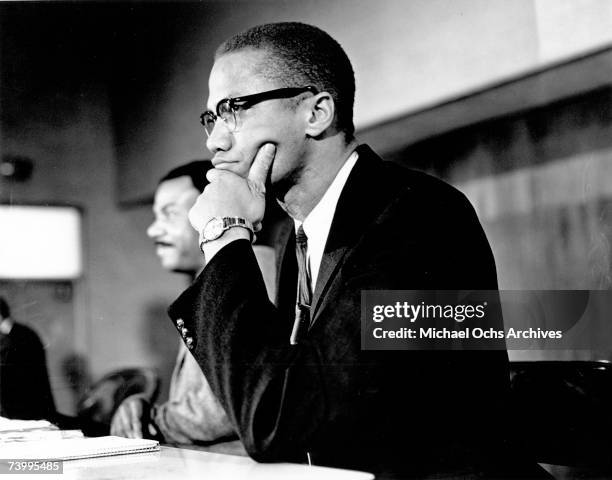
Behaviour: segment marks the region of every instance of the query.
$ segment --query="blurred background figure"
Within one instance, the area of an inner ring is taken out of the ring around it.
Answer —
[[[224,410],[212,392],[205,377],[182,340],[171,380],[168,402],[153,406],[151,399],[142,394],[130,396],[122,402],[114,416],[111,425],[111,434],[133,438],[154,437],[173,444],[190,444],[207,443],[235,438],[236,434]],[[198,234],[191,226],[188,219],[188,212],[207,183],[206,173],[212,166],[211,162],[199,160],[177,167],[166,174],[160,181],[156,190],[153,208],[155,219],[147,230],[147,235],[154,241],[157,255],[163,268],[168,271],[184,274],[191,280],[204,268],[205,261],[198,244]],[[271,284],[273,275],[269,272],[273,261],[272,248],[259,246],[259,257],[265,257],[267,261],[264,274]],[[242,451],[242,447],[236,443],[228,448],[235,453]],[[182,331],[182,335],[188,339],[189,332]]]
[[[122,402],[112,420],[110,434],[134,438],[155,437],[169,443],[184,444],[213,441],[235,435],[224,410],[212,392],[203,374],[186,347],[182,341],[171,380],[168,402],[158,405],[151,405],[152,399],[140,394],[131,396]],[[198,236],[189,223],[188,212],[206,184],[206,171],[213,166],[209,161],[195,161],[173,169],[161,179],[156,190],[153,208],[155,219],[147,230],[147,235],[154,241],[157,255],[163,268],[168,271],[185,274],[192,280],[204,266],[205,262],[198,245]]]
[[[0,416],[16,419],[49,419],[55,417],[55,405],[51,391],[46,362],[45,349],[37,333],[29,327],[16,322],[11,318],[10,307],[6,300],[0,296]]]

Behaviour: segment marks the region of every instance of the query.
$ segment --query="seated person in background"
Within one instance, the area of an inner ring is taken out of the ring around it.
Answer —
[[[9,305],[4,298],[0,297],[0,416],[16,419],[49,419],[55,416],[55,405],[51,390],[48,374],[44,347],[37,333],[27,326],[14,322],[11,317]]]
[[[217,441],[236,435],[224,410],[211,390],[205,377],[184,343],[180,342],[179,352],[171,380],[168,402],[158,405],[150,405],[149,400],[140,395],[133,395],[122,402],[111,421],[111,434],[133,438],[155,437],[169,443],[182,444],[192,444]],[[164,269],[187,275],[192,279],[204,266],[205,262],[198,245],[198,236],[189,223],[187,213],[207,183],[206,173],[212,166],[209,161],[194,161],[171,170],[160,181],[156,190],[153,210],[156,220],[148,227],[147,234],[155,242],[157,254]]]

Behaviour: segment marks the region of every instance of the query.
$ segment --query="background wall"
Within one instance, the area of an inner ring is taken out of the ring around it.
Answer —
[[[84,211],[85,275],[73,284],[70,304],[57,305],[52,286],[3,285],[16,299],[16,318],[39,328],[51,351],[53,383],[64,412],[72,408],[59,362],[75,353],[87,359],[93,378],[121,366],[156,365],[167,375],[178,340],[163,310],[184,285],[183,279],[162,272],[144,231],[151,217],[149,204],[156,180],[168,168],[189,159],[205,156],[204,137],[197,120],[207,97],[207,77],[218,41],[248,26],[265,21],[298,20],[316,24],[338,38],[353,60],[357,78],[356,124],[361,128],[418,110],[541,67],[612,43],[612,3],[606,0],[338,0],[171,3],[1,3],[0,149],[3,155],[26,155],[34,161],[34,175],[28,183],[0,183],[0,202],[67,203],[79,205]],[[523,195],[480,194],[484,189],[516,184],[514,178],[537,178],[559,175],[570,183],[573,164],[592,157],[600,168],[598,177],[607,179],[608,143],[601,143],[610,131],[591,113],[610,98],[604,93],[559,116],[562,120],[549,132],[548,121],[515,120],[475,132],[458,131],[434,170],[465,187],[482,213],[498,259],[501,286],[547,288],[556,285],[608,285],[597,259],[608,241],[607,191],[600,190],[586,202],[575,202],[581,183],[550,192],[563,200],[540,210]],[[586,134],[566,141],[567,150],[557,151],[554,146],[576,130]],[[559,244],[548,251],[547,242],[557,237]],[[566,269],[560,269],[568,257],[572,260]]]
[[[114,32],[107,29],[116,19],[115,13],[106,9],[68,5],[3,5],[0,9],[2,23],[1,140],[2,154],[23,155],[33,160],[34,170],[31,180],[25,183],[0,183],[0,201],[10,203],[66,203],[81,206],[84,212],[83,226],[85,275],[73,284],[73,294],[67,304],[53,296],[54,287],[34,282],[24,285],[0,286],[13,308],[16,320],[29,324],[39,331],[46,345],[55,395],[59,408],[68,413],[74,408],[62,367],[64,360],[77,354],[86,360],[94,379],[115,368],[134,365],[151,365],[159,368],[164,378],[168,377],[178,339],[165,314],[165,307],[184,286],[184,279],[161,271],[145,230],[152,218],[149,205],[120,211],[117,207],[115,182],[117,168],[108,79],[113,72],[112,51],[107,50],[107,40]],[[55,232],[40,232],[41,240]]]
[[[132,13],[138,41],[134,50],[129,50],[129,57],[137,59],[151,55],[151,46],[164,39],[166,47],[149,67],[138,64],[138,71],[131,72],[131,85],[122,84],[117,90],[128,90],[130,101],[119,106],[118,131],[128,133],[127,142],[120,136],[120,163],[119,193],[122,201],[136,201],[150,193],[150,182],[175,154],[190,156],[201,154],[204,140],[198,120],[207,99],[207,84],[214,51],[220,41],[250,26],[264,22],[293,20],[314,24],[326,30],[343,45],[353,63],[357,82],[355,116],[358,129],[423,108],[612,42],[612,3],[605,0],[388,0],[373,2],[366,0],[305,0],[301,1],[247,1],[190,3],[159,7],[139,5]],[[163,10],[165,22],[160,27],[155,11]]]
[[[500,289],[508,290],[607,290],[611,288],[612,194],[612,88],[608,87],[504,118],[488,121],[431,138],[390,154],[388,158],[444,178],[464,192],[473,204],[489,238],[496,259]],[[612,351],[586,351],[512,352],[511,358],[558,358],[612,359]],[[591,345],[602,344],[597,337],[608,330],[594,328],[586,334]],[[609,324],[608,312],[603,312],[602,326]]]

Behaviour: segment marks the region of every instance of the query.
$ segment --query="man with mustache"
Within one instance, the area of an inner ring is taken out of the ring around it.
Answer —
[[[223,408],[211,390],[205,377],[186,346],[181,342],[175,368],[172,376],[168,401],[159,405],[150,405],[148,399],[140,395],[134,395],[123,401],[112,419],[111,434],[133,438],[156,437],[167,443],[178,444],[188,444],[207,443],[236,436]],[[164,270],[186,275],[191,279],[204,268],[205,262],[198,246],[198,237],[189,224],[188,212],[207,183],[205,174],[212,166],[210,161],[194,161],[171,170],[160,180],[156,191],[153,209],[155,220],[147,229],[147,235],[154,241],[157,255]]]

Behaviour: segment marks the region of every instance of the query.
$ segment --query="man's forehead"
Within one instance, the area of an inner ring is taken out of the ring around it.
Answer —
[[[217,58],[210,73],[209,82],[209,95],[207,107],[213,111],[219,101],[225,98],[248,95],[266,89],[272,82],[263,77],[262,70],[270,56],[265,50],[243,49],[238,51],[224,54]]]
[[[170,204],[179,202],[189,196],[196,196],[200,193],[195,187],[190,177],[188,176],[182,176],[162,181],[159,185],[155,193],[154,208],[162,208]]]

